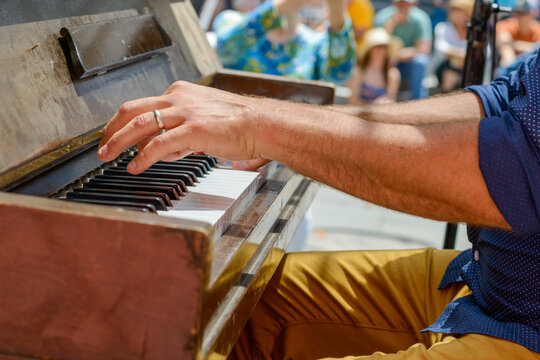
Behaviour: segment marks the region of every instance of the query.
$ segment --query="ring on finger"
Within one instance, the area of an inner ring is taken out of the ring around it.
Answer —
[[[167,131],[166,130],[164,127],[163,120],[159,110],[158,111],[157,109],[153,111],[154,117],[156,121],[157,127],[158,125],[159,135],[160,135]]]

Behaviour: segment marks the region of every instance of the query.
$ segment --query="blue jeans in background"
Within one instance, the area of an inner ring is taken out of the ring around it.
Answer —
[[[430,62],[429,56],[425,54],[418,54],[409,62],[400,62],[397,67],[401,74],[402,82],[408,85],[411,93],[411,99],[419,99],[427,97],[427,89],[423,88],[422,81],[425,75]]]

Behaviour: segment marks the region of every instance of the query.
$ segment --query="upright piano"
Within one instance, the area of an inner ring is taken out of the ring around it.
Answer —
[[[30,1],[3,0],[0,5],[0,359],[213,359],[226,358],[259,297],[271,277],[316,191],[316,184],[280,165],[272,162],[257,172],[232,171],[226,161],[203,155],[193,155],[181,161],[158,164],[138,177],[127,174],[124,166],[136,150],[128,148],[116,161],[101,163],[95,154],[103,126],[125,100],[160,94],[175,80],[185,80],[230,91],[318,104],[332,103],[334,88],[329,84],[225,70],[207,41],[190,2],[161,0],[110,0]]]

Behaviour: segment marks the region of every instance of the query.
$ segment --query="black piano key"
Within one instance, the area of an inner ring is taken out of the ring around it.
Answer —
[[[120,202],[100,200],[86,199],[67,199],[65,200],[76,202],[93,204],[111,206],[122,208],[128,210],[142,211],[145,212],[157,213],[156,207],[151,204],[140,203]]]
[[[157,210],[166,210],[166,207],[163,201],[160,197],[153,196],[133,195],[127,195],[107,193],[93,192],[80,192],[70,191],[66,193],[66,199],[88,199],[95,200],[116,201],[120,201],[136,203],[146,203],[154,205]]]
[[[181,185],[177,184],[177,181],[168,179],[154,179],[132,177],[116,175],[97,175],[92,179],[97,179],[105,181],[111,181],[116,183],[127,184],[149,185],[154,186],[163,186],[172,188],[178,196],[184,196],[187,189],[183,183],[183,181]]]
[[[206,174],[210,172],[211,171],[211,167],[208,162],[204,161],[197,160],[191,159],[184,159],[186,158],[174,161],[175,162],[176,162],[189,165],[190,164],[195,164],[199,166],[200,166],[201,169],[204,169],[204,173]]]
[[[188,166],[174,162],[159,162],[152,165],[148,170],[155,170],[162,171],[160,170],[171,171],[177,171],[184,172],[188,174],[192,177],[192,180],[197,181],[196,177],[202,177],[204,172],[196,166]],[[126,168],[130,160],[125,159],[120,161],[116,165],[117,167]]]
[[[99,179],[91,179],[82,186],[85,188],[102,188],[122,190],[142,191],[151,192],[163,193],[167,195],[170,199],[176,200],[180,199],[179,195],[175,192],[173,188],[166,186],[155,186],[144,184],[135,184],[117,183],[103,180]]]
[[[193,186],[193,182],[189,176],[183,174],[148,171],[148,170],[140,174],[136,175],[131,174],[124,169],[117,167],[112,167],[110,168],[104,169],[103,173],[105,174],[127,176],[139,179],[145,178],[156,181],[161,181],[161,179],[167,179],[175,181],[180,185],[185,186]],[[184,190],[187,191],[187,188]]]
[[[208,162],[212,168],[217,166],[217,162],[215,158],[213,156],[205,155],[200,155],[192,154],[185,157],[185,159],[203,160]]]
[[[172,176],[172,178],[179,178],[183,180],[188,186],[193,186],[194,182],[198,182],[197,178],[193,172],[189,172],[173,169],[156,169],[151,167],[145,171],[141,174],[137,175],[138,176],[145,174],[149,174],[159,172],[165,172],[171,174],[176,174],[176,176]],[[127,172],[127,165],[125,164],[119,163],[114,166],[108,169],[118,169],[123,170]]]
[[[104,188],[97,188],[90,186],[88,187],[83,185],[83,188],[76,188],[72,190],[76,192],[97,193],[95,192],[102,193],[106,193],[127,195],[146,196],[155,197],[159,197],[163,202],[166,206],[172,206],[172,203],[168,195],[162,192],[154,192],[131,190],[120,189]]]
[[[188,159],[184,158],[182,159],[171,161],[158,161],[157,164],[180,164],[190,166],[195,166],[199,168],[202,172],[203,174],[207,174],[211,171],[212,167],[210,166],[209,162],[202,160]],[[125,157],[121,161],[123,164],[126,160],[129,162],[135,157],[130,155]]]

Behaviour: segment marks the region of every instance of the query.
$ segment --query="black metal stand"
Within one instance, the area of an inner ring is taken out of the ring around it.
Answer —
[[[445,236],[444,240],[443,249],[454,249],[455,247],[457,231],[457,224],[451,223],[447,223],[446,228]]]

